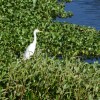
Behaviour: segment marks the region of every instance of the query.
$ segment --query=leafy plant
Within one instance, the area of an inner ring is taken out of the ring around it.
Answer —
[[[93,28],[82,26],[75,25],[67,23],[54,22],[56,16],[62,17],[66,18],[72,16],[72,12],[64,12],[64,2],[69,2],[72,0],[62,0],[60,3],[56,0],[18,0],[12,1],[14,0],[1,0],[0,3],[0,60],[0,99],[3,100],[34,100],[32,99],[41,100],[47,100],[45,99],[54,100],[91,100],[95,100],[95,99],[99,100],[100,94],[99,92],[100,90],[99,78],[100,74],[100,64],[96,63],[91,65],[80,61],[80,60],[76,59],[77,56],[100,56],[100,31],[97,31]],[[22,58],[26,46],[30,44],[33,39],[33,35],[32,33],[34,28],[38,28],[43,31],[43,34],[37,34],[38,40],[36,51],[34,56],[29,60],[25,62]]]

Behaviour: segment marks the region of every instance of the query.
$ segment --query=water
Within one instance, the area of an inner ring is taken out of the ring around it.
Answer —
[[[80,25],[90,26],[96,28],[98,30],[100,30],[100,0],[74,0],[70,3],[67,3],[65,7],[66,12],[67,11],[69,11],[73,12],[74,16],[73,16],[70,18],[58,18],[57,16],[56,21],[63,22],[67,22]],[[96,59],[97,58],[84,58],[84,61],[89,63],[93,63],[96,62],[100,63],[100,58]]]
[[[92,58],[90,59],[85,59],[84,61],[89,63],[92,64],[96,62],[100,63],[100,58],[95,59],[97,58]]]
[[[55,20],[62,22],[69,22],[75,24],[89,26],[96,28],[98,30],[100,30],[100,0],[74,0],[70,3],[67,3],[65,9],[67,11],[72,11],[74,15],[75,16],[73,16],[70,18],[64,18],[62,19],[63,18],[58,18]]]

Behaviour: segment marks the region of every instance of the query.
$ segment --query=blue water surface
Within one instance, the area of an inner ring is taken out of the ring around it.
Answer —
[[[89,59],[90,58],[84,60],[84,61],[91,64],[96,63],[94,62],[100,63],[100,58],[96,59],[98,58],[91,58]]]
[[[70,3],[66,3],[65,9],[66,11],[70,11],[73,12],[74,16],[73,16],[70,18],[59,18],[57,17],[56,21],[65,22],[69,22],[75,24],[89,26],[96,28],[98,30],[100,30],[100,0],[74,0]]]

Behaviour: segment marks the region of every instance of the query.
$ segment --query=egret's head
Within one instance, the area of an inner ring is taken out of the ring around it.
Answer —
[[[39,30],[40,29],[36,29],[35,28],[34,33],[43,32]]]

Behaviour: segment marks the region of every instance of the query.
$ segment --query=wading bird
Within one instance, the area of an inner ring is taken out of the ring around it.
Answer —
[[[34,53],[36,46],[37,39],[36,38],[36,33],[41,32],[43,32],[38,30],[39,29],[35,29],[33,33],[34,35],[34,40],[26,49],[26,50],[24,54],[24,60],[30,59],[31,57]]]

